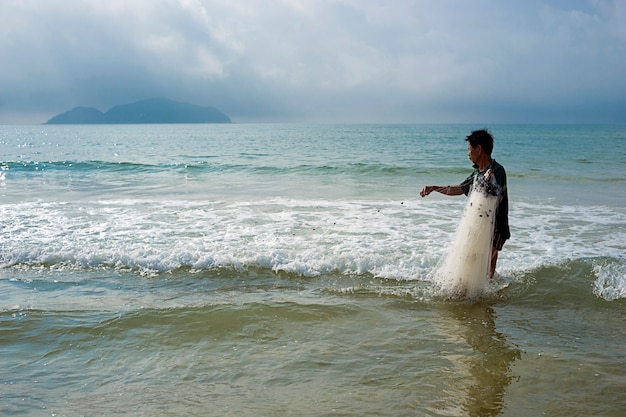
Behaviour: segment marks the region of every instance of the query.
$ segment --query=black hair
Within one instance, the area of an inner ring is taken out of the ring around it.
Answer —
[[[467,136],[466,140],[474,149],[477,145],[481,145],[482,149],[486,154],[491,155],[493,148],[494,139],[490,132],[486,129],[474,130],[469,136]]]

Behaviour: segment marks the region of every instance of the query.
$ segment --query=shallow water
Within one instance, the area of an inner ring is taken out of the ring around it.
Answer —
[[[485,298],[475,301],[449,299],[431,283],[432,270],[446,253],[466,201],[436,196],[422,199],[416,195],[425,183],[458,183],[471,172],[463,140],[470,126],[345,126],[235,125],[231,126],[49,126],[3,127],[0,143],[0,348],[0,414],[10,416],[153,416],[340,415],[517,416],[621,415],[626,407],[626,332],[623,325],[626,314],[626,200],[613,190],[624,188],[626,129],[617,127],[496,126],[495,157],[509,173],[512,238],[500,256],[498,274]],[[560,150],[550,169],[538,163],[537,150]],[[590,136],[599,144],[581,154],[580,143]]]

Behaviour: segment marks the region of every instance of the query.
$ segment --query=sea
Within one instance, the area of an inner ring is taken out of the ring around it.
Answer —
[[[626,125],[400,125],[242,124],[184,125],[0,125],[0,416],[17,416],[623,416],[626,409]],[[483,298],[468,300],[440,292],[432,274],[448,252],[467,199],[442,195],[418,196],[423,185],[456,185],[472,172],[464,137],[476,128],[489,128],[495,139],[493,157],[507,169],[511,236],[500,254],[496,275]]]

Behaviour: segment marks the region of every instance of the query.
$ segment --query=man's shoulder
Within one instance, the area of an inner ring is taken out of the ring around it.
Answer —
[[[499,163],[494,159],[492,161],[492,168],[494,171],[499,170],[505,171],[505,168]]]
[[[506,182],[507,182],[506,178],[507,176],[504,167],[495,160],[493,160],[491,168],[493,170],[496,180],[497,183],[501,186],[506,189]]]

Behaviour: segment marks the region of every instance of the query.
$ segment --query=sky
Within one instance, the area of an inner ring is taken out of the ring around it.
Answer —
[[[193,104],[218,107],[235,122],[394,123],[626,123],[626,0],[533,0],[515,1],[493,0],[31,0],[0,0],[0,124],[42,123],[57,114],[82,105],[105,111],[116,105],[154,97],[164,97]]]

